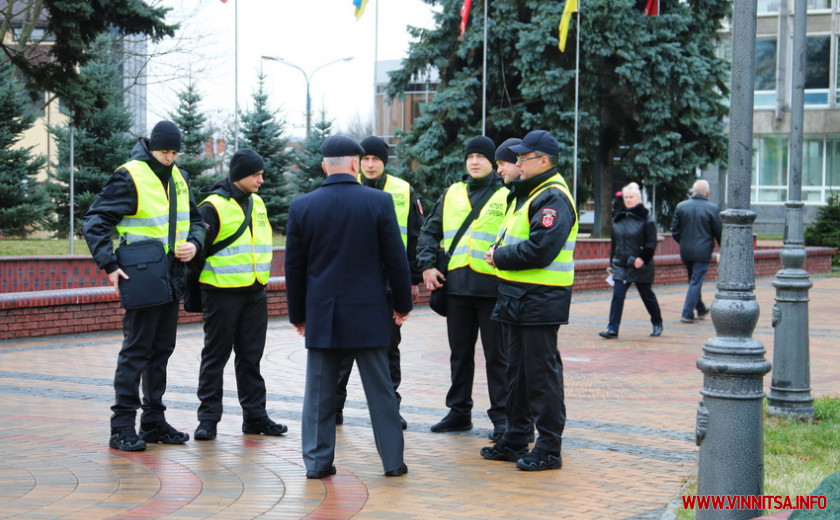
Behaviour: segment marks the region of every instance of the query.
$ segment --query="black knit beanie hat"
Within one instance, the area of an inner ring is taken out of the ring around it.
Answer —
[[[164,120],[157,123],[152,130],[150,136],[149,151],[154,151],[171,150],[180,152],[181,146],[181,133],[177,126],[171,121]]]
[[[468,141],[464,151],[464,156],[465,158],[472,153],[478,153],[484,155],[491,164],[495,164],[495,152],[496,148],[495,145],[491,139],[485,136],[477,136]]]
[[[386,166],[388,163],[389,148],[386,142],[380,138],[375,136],[370,136],[362,140],[360,144],[363,148],[366,155],[372,155],[381,159]]]
[[[517,154],[510,150],[510,147],[521,143],[521,139],[517,138],[509,138],[500,144],[495,153],[495,159],[505,161],[509,163],[516,163],[518,159]]]
[[[229,176],[232,181],[237,181],[261,171],[264,170],[264,162],[260,155],[252,149],[243,148],[236,151],[230,161],[229,170]]]

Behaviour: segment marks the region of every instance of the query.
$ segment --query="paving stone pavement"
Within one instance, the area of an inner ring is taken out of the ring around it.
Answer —
[[[403,478],[384,478],[374,444],[362,388],[355,370],[351,379],[344,425],[337,428],[337,476],[322,480],[306,480],[300,453],[300,427],[305,361],[303,341],[285,319],[271,319],[262,370],[268,386],[268,408],[271,418],[290,426],[284,438],[243,435],[231,360],[225,378],[225,411],[216,441],[190,442],[182,446],[152,445],[143,453],[126,453],[108,449],[108,421],[113,398],[112,377],[121,340],[120,331],[0,341],[0,518],[54,519],[155,518],[190,519],[298,518],[361,519],[654,519],[667,518],[684,482],[697,472],[697,449],[693,439],[695,412],[703,377],[695,365],[705,341],[715,335],[711,319],[692,324],[679,323],[685,286],[655,287],[666,322],[661,338],[649,338],[650,323],[635,292],[629,293],[619,340],[604,340],[596,334],[605,327],[611,292],[576,293],[572,307],[572,324],[559,329],[569,418],[564,438],[562,470],[533,473],[518,471],[512,463],[486,461],[477,454],[492,426],[484,411],[489,405],[479,346],[474,392],[473,431],[447,434],[432,434],[428,428],[447,413],[444,404],[449,378],[445,322],[426,307],[416,308],[402,330],[402,414],[408,421],[405,458],[410,472]],[[840,325],[835,316],[840,277],[813,276],[809,308],[810,323],[811,379],[814,397],[839,394],[840,356],[836,348]],[[200,324],[180,327],[178,343],[169,365],[169,385],[165,398],[168,422],[190,433],[196,428],[196,384],[203,334]],[[766,359],[772,361],[773,331],[769,319],[775,293],[771,278],[757,280],[756,296],[762,313],[754,335],[767,349]],[[713,300],[714,284],[705,285],[706,301]]]

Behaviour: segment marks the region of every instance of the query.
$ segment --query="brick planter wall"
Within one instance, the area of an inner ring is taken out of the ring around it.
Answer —
[[[14,338],[121,329],[124,312],[114,291],[108,284],[107,277],[98,269],[88,255],[41,257],[0,257],[0,340]],[[576,252],[575,291],[605,290],[609,288],[605,281],[610,239],[582,239],[577,243]],[[656,285],[686,284],[686,274],[679,256],[678,246],[669,235],[663,235],[657,248],[656,263]],[[275,248],[271,271],[272,276],[268,288],[269,316],[279,316],[288,313],[283,272],[284,248]],[[754,252],[756,277],[773,276],[781,267],[779,248],[756,248]],[[804,267],[809,273],[825,273],[831,271],[832,248],[809,248]],[[201,314],[181,312],[180,323],[201,322]],[[708,282],[716,279],[717,262],[712,262],[707,275]],[[428,303],[428,290],[422,287],[418,304]]]

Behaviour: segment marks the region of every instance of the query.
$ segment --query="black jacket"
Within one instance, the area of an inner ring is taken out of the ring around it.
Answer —
[[[680,244],[680,254],[683,261],[709,262],[715,246],[715,240],[720,245],[722,226],[719,207],[705,197],[698,195],[694,195],[689,199],[678,204],[675,213],[671,228],[673,239]]]
[[[576,219],[576,215],[570,199],[556,189],[547,189],[536,197],[529,208],[530,231],[528,240],[514,245],[499,247],[494,254],[494,262],[499,270],[521,270],[545,267],[557,257],[567,240]],[[498,299],[492,315],[493,320],[522,325],[568,324],[572,286],[555,286],[516,282],[499,279]],[[558,171],[553,168],[535,177],[511,183],[511,193],[517,208],[522,206],[536,187]],[[544,225],[543,210],[547,210],[555,215],[549,228]]]
[[[411,272],[411,279],[412,285],[418,285],[423,281],[422,274],[418,267],[416,259],[417,255],[417,244],[423,222],[423,216],[422,207],[412,185],[410,189],[410,205],[407,226],[407,242],[406,246],[407,256]],[[362,176],[362,184],[383,191],[388,173],[384,173],[379,179],[374,180],[370,180]]]
[[[417,247],[417,263],[421,274],[425,270],[435,267],[435,258],[443,239],[443,228],[442,223],[443,203],[449,188],[447,188],[436,202],[422,228]],[[498,280],[495,275],[491,275],[474,271],[467,266],[446,272],[447,293],[451,295],[488,297],[493,298],[497,297]],[[474,179],[467,174],[462,179],[468,183],[468,193],[470,202],[473,206],[484,192],[485,187],[494,191],[503,187],[502,179],[494,170],[487,176],[481,179]]]
[[[117,225],[125,215],[134,215],[137,211],[137,195],[135,185],[128,171],[124,168],[119,168],[113,174],[85,214],[84,219],[83,230],[88,246],[97,265],[108,273],[115,271],[119,266],[114,251],[112,238]],[[149,140],[141,137],[133,148],[129,159],[145,161],[165,186],[171,175],[171,167],[166,167],[153,158],[149,150]],[[200,254],[203,250],[205,228],[194,199],[190,192],[190,228],[187,240],[196,245]],[[168,257],[173,293],[178,300],[183,296],[185,283],[184,264],[176,259],[171,253]],[[181,169],[182,174],[189,187],[189,179],[187,173]]]
[[[640,203],[631,208],[623,208],[614,216],[611,243],[611,250],[610,263],[614,270],[613,275],[615,279],[631,283],[636,282],[653,283],[655,277],[653,258],[658,239],[656,225],[648,209]],[[644,261],[644,265],[638,269],[633,266],[637,257]]]

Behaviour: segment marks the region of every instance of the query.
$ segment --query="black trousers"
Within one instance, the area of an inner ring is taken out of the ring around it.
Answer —
[[[503,440],[510,443],[527,444],[535,424],[539,435],[534,446],[550,451],[560,451],[566,419],[566,411],[564,399],[563,365],[557,346],[558,325],[520,325],[504,323],[502,327],[507,348],[508,374],[510,385],[505,408],[507,424]]]
[[[399,346],[401,339],[401,327],[397,325],[395,321],[391,319],[390,324],[390,344],[387,350],[389,372],[398,407],[401,401],[401,396],[397,390],[401,382],[401,366]],[[336,412],[342,412],[344,408],[347,397],[347,386],[356,356],[354,349],[344,349],[341,353],[341,357],[338,372],[338,378],[336,408]],[[390,293],[387,296],[387,301],[389,313],[393,314],[393,299]]]
[[[266,386],[260,371],[260,363],[264,352],[267,326],[267,301],[265,290],[248,292],[202,290],[202,298],[205,338],[202,351],[197,396],[201,402],[198,409],[198,419],[218,422],[221,418],[223,409],[223,373],[231,352],[235,353],[234,367],[239,401],[243,411],[243,420],[250,421],[266,417]]]
[[[114,381],[116,400],[111,409],[113,413],[110,421],[112,427],[134,426],[137,408],[142,408],[141,424],[156,423],[165,419],[165,408],[162,399],[166,389],[168,361],[175,348],[179,303],[175,301],[166,304],[147,308],[126,310],[123,319],[124,340],[118,358]],[[143,392],[142,404],[139,394],[141,375]]]
[[[613,293],[611,302],[608,329],[618,333],[623,313],[623,308],[628,288],[630,284],[635,283],[637,289],[643,303],[651,318],[652,325],[661,325],[663,321],[658,301],[652,289],[652,283],[637,282],[627,282],[620,280],[614,280]]]
[[[449,295],[447,301],[447,328],[450,350],[451,385],[446,397],[446,406],[456,415],[470,416],[473,407],[472,392],[475,368],[475,347],[479,332],[484,352],[490,407],[486,412],[494,425],[504,425],[505,417],[505,403],[508,379],[507,375],[505,351],[501,333],[501,324],[490,319],[496,300],[495,298]]]

